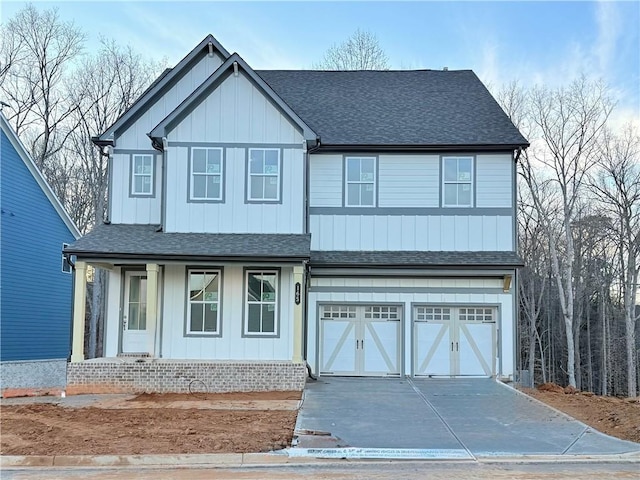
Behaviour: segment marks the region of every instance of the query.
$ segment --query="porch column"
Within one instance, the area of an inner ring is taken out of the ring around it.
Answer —
[[[155,346],[157,315],[158,289],[158,272],[159,268],[158,264],[146,264],[147,278],[147,287],[146,298],[147,302],[146,317],[146,325],[147,329],[150,333],[149,338],[149,344],[148,353],[153,357],[155,354]]]
[[[71,361],[75,363],[84,361],[85,311],[86,313],[86,272],[87,264],[83,261],[76,261],[75,265],[73,301],[74,301],[73,308],[72,350]]]
[[[303,266],[294,266],[293,270],[294,292],[293,325],[293,350],[292,361],[295,363],[302,363],[302,345],[303,303]]]

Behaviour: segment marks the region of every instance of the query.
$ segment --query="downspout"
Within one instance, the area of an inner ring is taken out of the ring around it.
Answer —
[[[318,380],[313,376],[311,367],[308,363],[307,355],[308,353],[308,304],[310,281],[310,270],[308,261],[303,261],[304,269],[304,302],[305,307],[303,313],[303,359],[305,363],[309,377],[313,380]],[[320,137],[317,137],[315,146],[308,148],[306,153],[305,190],[305,200],[304,198],[305,213],[304,232],[309,235],[310,213],[310,202],[309,198],[310,184],[310,154],[318,150],[321,144]]]
[[[75,302],[73,301],[71,303],[71,317],[69,333],[69,341],[68,346],[69,346],[67,359],[67,363],[70,363],[71,359],[72,352],[73,336],[73,325]],[[73,300],[73,292],[75,291],[75,263],[71,259],[71,254],[63,251],[63,255],[66,260],[72,268],[72,287],[71,291]]]

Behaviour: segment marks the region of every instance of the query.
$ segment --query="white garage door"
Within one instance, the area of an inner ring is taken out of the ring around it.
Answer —
[[[320,375],[358,376],[399,376],[401,372],[401,324],[402,310],[400,306],[380,305],[320,305]]]
[[[496,322],[497,310],[493,307],[469,306],[414,306],[413,316],[414,324],[414,360],[413,371],[415,376],[494,376],[496,361]]]

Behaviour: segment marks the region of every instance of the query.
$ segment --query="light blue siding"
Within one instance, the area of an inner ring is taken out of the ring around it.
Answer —
[[[476,207],[510,207],[513,201],[512,170],[514,166],[511,155],[505,154],[497,155],[477,155],[476,160]]]
[[[341,207],[343,203],[343,155],[311,155],[309,168],[310,184],[310,206],[317,207]]]
[[[72,274],[61,272],[61,252],[63,243],[73,243],[74,237],[2,130],[0,150],[0,173],[1,235],[0,270],[1,301],[0,322],[0,361],[67,358],[70,348],[71,307],[72,301]]]
[[[379,155],[379,181],[378,191],[379,199],[378,206],[383,207],[439,207],[439,156],[435,155]]]

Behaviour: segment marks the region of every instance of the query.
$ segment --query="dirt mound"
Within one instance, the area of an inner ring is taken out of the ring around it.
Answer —
[[[573,395],[557,395],[565,390],[554,384],[559,389],[547,386],[551,390],[531,389],[522,389],[528,394],[570,415],[600,431],[615,437],[640,443],[640,400],[635,398],[622,398],[598,396],[591,392],[585,392]]]
[[[539,385],[537,388],[539,391],[555,393],[565,393],[565,392],[564,388],[554,383],[546,383]]]

